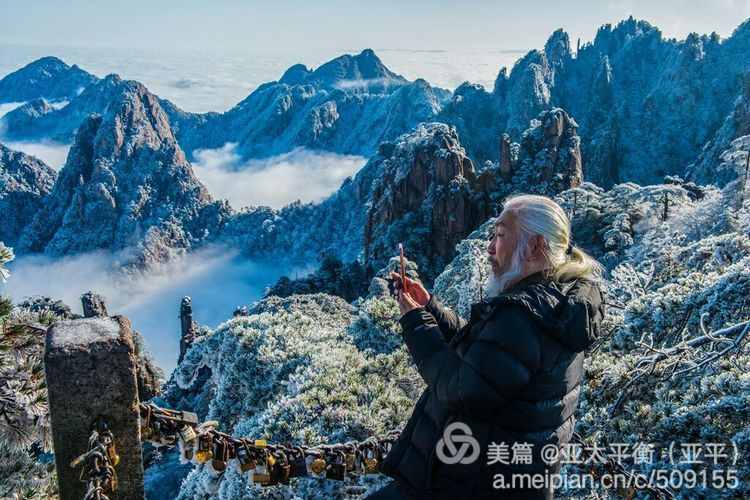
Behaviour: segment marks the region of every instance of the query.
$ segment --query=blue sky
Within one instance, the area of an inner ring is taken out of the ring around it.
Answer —
[[[540,47],[551,32],[562,26],[570,34],[573,45],[579,36],[584,41],[592,39],[598,26],[608,22],[616,22],[632,14],[660,27],[666,36],[682,38],[689,32],[709,33],[716,30],[724,38],[750,14],[750,0],[566,1],[537,0],[532,2],[468,0],[461,2],[438,0],[380,0],[376,2],[340,1],[294,1],[184,0],[180,1],[132,0],[125,2],[78,0],[62,2],[58,0],[0,0],[0,44],[118,47],[180,48],[235,51],[252,50],[338,49],[379,48],[436,49],[477,48],[525,49]]]

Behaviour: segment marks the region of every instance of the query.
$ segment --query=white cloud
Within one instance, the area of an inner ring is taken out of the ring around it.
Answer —
[[[307,150],[298,148],[288,153],[266,159],[243,162],[236,152],[236,144],[230,142],[221,148],[193,152],[196,160],[193,164],[194,170],[199,179],[205,184],[213,196],[217,198],[227,199],[234,208],[252,205],[264,205],[279,208],[298,199],[303,202],[318,201],[335,191],[347,177],[357,172],[366,162],[365,158],[357,156]]]
[[[0,143],[11,149],[25,153],[36,157],[44,162],[53,169],[58,170],[64,165],[70,148],[70,144],[63,144],[47,140],[37,141],[17,141],[7,140],[3,138],[4,128],[2,117],[9,112],[24,104],[23,102],[8,103],[0,104]],[[50,104],[58,109],[68,104],[68,101],[60,101]]]
[[[9,103],[1,103],[0,106],[0,118],[1,118],[6,114],[11,111],[24,104],[24,102],[11,102]]]
[[[384,86],[382,87],[400,86],[404,84],[399,80],[391,78],[376,78],[374,79],[365,79],[343,80],[336,83],[335,87],[343,90],[352,89],[367,89],[374,86]]]
[[[11,149],[22,152],[35,157],[41,160],[55,170],[59,171],[65,163],[71,145],[62,144],[50,141],[41,141],[37,142],[27,141],[7,141],[0,136],[0,143]]]
[[[104,296],[110,314],[123,314],[131,320],[134,328],[143,334],[148,348],[159,365],[168,372],[175,366],[179,349],[180,327],[178,313],[182,296],[192,296],[195,321],[211,327],[231,318],[233,310],[240,305],[248,305],[262,297],[266,287],[273,284],[282,274],[307,273],[308,269],[293,269],[246,260],[226,248],[214,247],[198,251],[162,266],[144,275],[125,277],[111,273],[117,259],[105,253],[91,253],[57,259],[40,256],[20,257],[8,265],[11,275],[7,283],[0,285],[0,293],[11,296],[15,303],[28,296],[42,295],[62,300],[76,312],[81,314],[80,295],[90,290]]]

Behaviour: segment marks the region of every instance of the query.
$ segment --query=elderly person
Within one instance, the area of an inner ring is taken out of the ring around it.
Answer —
[[[532,483],[560,472],[560,458],[540,457],[541,448],[549,443],[561,448],[571,440],[583,374],[584,351],[597,336],[605,310],[598,283],[602,266],[571,242],[570,222],[562,208],[549,197],[524,195],[508,199],[495,223],[487,251],[492,270],[487,301],[473,305],[467,323],[408,277],[403,285],[396,274],[403,337],[418,370],[427,385],[399,439],[384,460],[380,469],[396,480],[368,497],[374,499],[496,498],[553,499],[551,481]]]

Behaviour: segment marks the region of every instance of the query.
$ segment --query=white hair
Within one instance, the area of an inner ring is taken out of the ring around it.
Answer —
[[[574,245],[570,254],[565,253],[571,240],[570,221],[562,208],[552,198],[536,195],[516,195],[505,200],[503,211],[510,211],[515,215],[518,243],[512,255],[510,268],[500,276],[491,275],[488,292],[492,296],[503,291],[521,275],[529,247],[529,242],[534,235],[541,235],[545,243],[543,250],[544,257],[548,264],[547,272],[556,282],[564,282],[579,278],[599,279],[603,273],[602,265],[580,248]]]

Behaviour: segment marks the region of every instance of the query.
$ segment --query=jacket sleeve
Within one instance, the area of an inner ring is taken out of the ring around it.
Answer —
[[[444,341],[437,322],[433,316],[423,308],[412,310],[401,318],[404,339],[419,372],[440,402],[452,409],[462,411],[467,414],[485,413],[489,410],[502,408],[525,386],[529,383],[533,373],[539,369],[541,361],[540,346],[532,317],[518,304],[506,304],[494,312],[462,357]]]
[[[449,343],[453,336],[457,333],[466,325],[466,321],[440,302],[434,294],[431,294],[430,298],[425,308],[435,319],[445,341]]]

